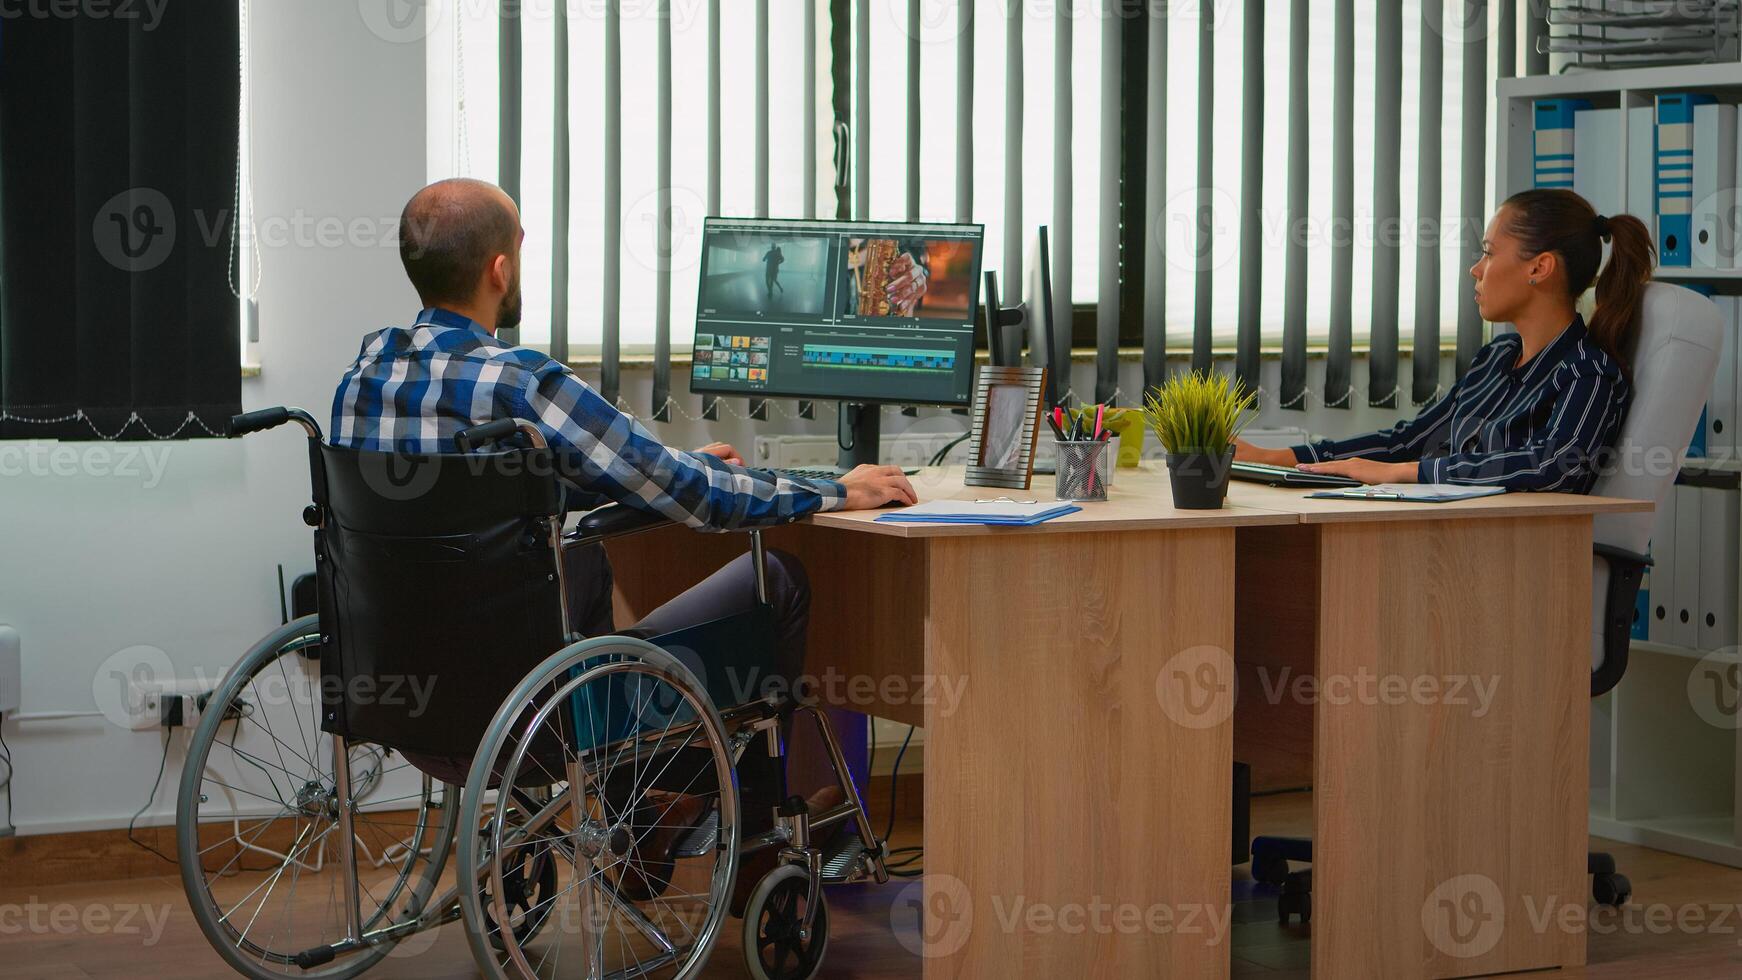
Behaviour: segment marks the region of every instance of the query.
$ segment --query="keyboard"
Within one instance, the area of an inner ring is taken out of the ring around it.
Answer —
[[[842,475],[840,471],[834,468],[774,468],[770,471],[783,478],[791,478],[817,480],[839,480]],[[904,475],[911,476],[918,475],[919,469],[903,469]]]
[[[1338,475],[1308,473],[1293,468],[1246,462],[1237,462],[1232,464],[1230,475],[1233,479],[1261,483],[1275,487],[1320,488],[1333,488],[1361,486],[1360,481]]]

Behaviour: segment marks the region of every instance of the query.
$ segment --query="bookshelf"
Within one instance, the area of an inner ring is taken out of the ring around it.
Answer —
[[[1742,868],[1742,711],[1729,700],[1742,695],[1727,685],[1742,674],[1742,653],[1736,648],[1708,650],[1637,639],[1632,642],[1628,672],[1617,688],[1592,703],[1590,825],[1591,834]],[[1654,106],[1658,94],[1701,91],[1733,104],[1742,104],[1742,62],[1681,67],[1628,69],[1500,79],[1496,87],[1496,201],[1534,185],[1533,102],[1547,98],[1582,98],[1598,109]],[[1705,285],[1718,294],[1742,294],[1742,269],[1661,268],[1655,278],[1683,285]],[[1617,200],[1629,200],[1629,112],[1619,113],[1620,143]],[[1732,472],[1742,468],[1735,459],[1691,459],[1687,469]],[[1742,576],[1738,576],[1737,614],[1742,620]],[[1738,340],[1733,327],[1725,342],[1733,349]],[[1730,541],[1729,547],[1742,549],[1742,541]]]

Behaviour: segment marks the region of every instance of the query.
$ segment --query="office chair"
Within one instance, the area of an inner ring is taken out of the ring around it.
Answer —
[[[1633,397],[1610,461],[1590,492],[1600,496],[1653,501],[1660,508],[1671,492],[1712,383],[1723,344],[1724,325],[1715,304],[1691,290],[1661,282],[1649,283],[1642,304],[1640,331],[1631,360]],[[1644,570],[1652,561],[1648,554],[1654,514],[1640,513],[1596,515],[1593,526],[1593,634],[1591,695],[1594,699],[1616,687],[1626,670],[1636,598]],[[1283,886],[1278,915],[1285,923],[1291,914],[1310,921],[1311,870],[1290,873],[1288,861],[1311,862],[1311,840],[1302,838],[1258,837],[1252,841],[1252,875],[1258,881]],[[1608,853],[1592,852],[1587,857],[1596,902],[1618,908],[1631,896],[1631,885]]]

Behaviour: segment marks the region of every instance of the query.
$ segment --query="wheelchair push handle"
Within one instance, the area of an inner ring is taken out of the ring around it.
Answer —
[[[235,438],[278,427],[288,422],[295,421],[304,428],[310,438],[320,440],[321,434],[318,425],[308,413],[298,408],[278,406],[239,414],[232,417],[229,424],[229,436]]]
[[[511,417],[507,417],[472,426],[457,432],[454,437],[457,450],[465,454],[491,442],[500,440],[518,431],[526,433],[528,440],[534,448],[544,449],[547,444],[542,434],[533,423]]]

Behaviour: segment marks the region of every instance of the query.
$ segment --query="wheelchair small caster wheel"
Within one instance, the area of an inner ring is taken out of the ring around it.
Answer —
[[[1599,905],[1615,908],[1621,908],[1631,896],[1631,884],[1626,876],[1618,873],[1598,873],[1593,876],[1592,890],[1594,899]]]
[[[744,917],[742,946],[749,975],[756,980],[805,980],[818,975],[828,944],[828,917],[826,900],[819,890],[813,897],[807,872],[796,865],[781,865],[761,879],[748,899]],[[807,933],[802,927],[805,903],[816,902],[812,926]]]
[[[1310,922],[1312,910],[1311,887],[1311,870],[1288,874],[1282,886],[1282,893],[1278,899],[1278,915],[1280,924],[1288,925],[1291,915],[1299,917],[1300,922],[1304,925]]]
[[[1256,881],[1271,885],[1282,885],[1289,875],[1288,861],[1281,857],[1261,857],[1254,854],[1251,864],[1251,874]]]

